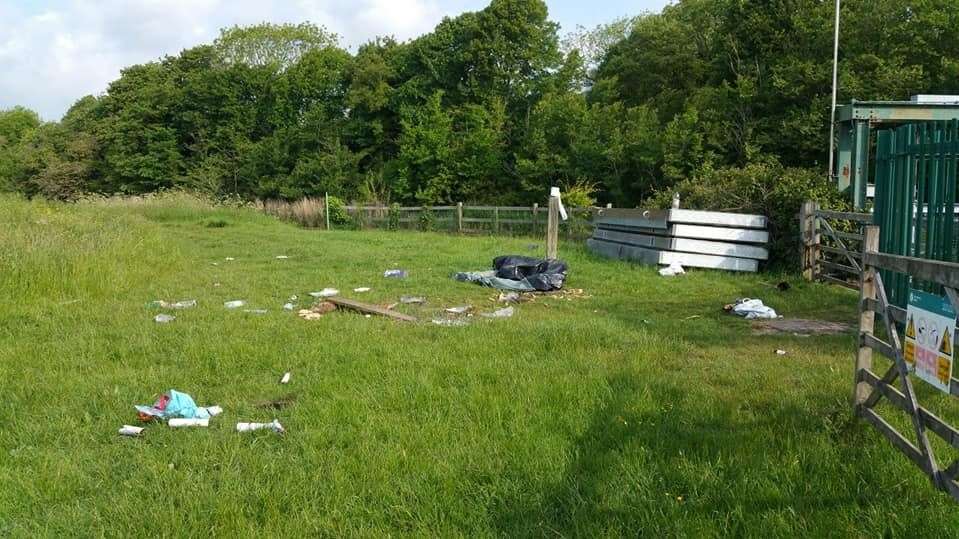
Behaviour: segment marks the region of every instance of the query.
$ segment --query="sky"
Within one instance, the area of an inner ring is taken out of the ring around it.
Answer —
[[[60,0],[0,0],[0,109],[21,105],[37,111],[44,120],[59,120],[72,103],[84,95],[103,93],[124,67],[154,60],[202,43],[211,43],[222,27],[254,24],[265,21],[274,23],[310,21],[340,35],[342,45],[352,49],[378,35],[392,35],[401,41],[429,32],[443,17],[483,9],[489,0]],[[561,24],[561,36],[581,25],[589,28],[621,16],[661,10],[670,0],[546,0],[551,19]]]

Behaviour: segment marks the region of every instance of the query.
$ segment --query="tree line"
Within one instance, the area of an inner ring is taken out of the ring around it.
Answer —
[[[704,207],[760,211],[775,199],[789,218],[794,202],[812,193],[831,197],[825,176],[831,76],[833,3],[814,0],[683,0],[657,13],[639,14],[561,37],[542,0],[493,0],[485,9],[445,19],[430,33],[403,43],[383,36],[347,52],[333,33],[311,24],[265,24],[225,29],[215,41],[153,62],[127,67],[102,95],[81,97],[58,122],[42,122],[34,112],[19,106],[0,112],[0,189],[69,200],[87,192],[137,194],[178,187],[224,197],[293,199],[327,193],[349,200],[427,204],[455,202],[522,204],[541,201],[548,186],[561,185],[574,197],[625,206],[664,202],[677,190]],[[840,65],[840,99],[903,99],[914,93],[959,92],[959,3],[949,0],[845,0]]]

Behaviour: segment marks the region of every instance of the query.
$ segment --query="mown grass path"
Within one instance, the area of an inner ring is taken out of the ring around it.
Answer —
[[[427,296],[426,307],[397,307],[426,319],[443,307],[466,304],[492,311],[494,292],[449,279],[453,271],[485,268],[496,254],[527,253],[531,239],[469,238],[425,233],[327,232],[298,229],[247,210],[212,208],[181,198],[138,203],[65,206],[0,199],[0,536],[112,536],[488,535],[705,537],[734,536],[949,537],[959,531],[959,509],[869,428],[849,417],[854,336],[754,336],[748,323],[722,312],[721,305],[738,297],[759,297],[787,316],[854,322],[855,294],[833,287],[793,282],[787,293],[773,288],[778,276],[695,271],[681,278],[661,278],[654,269],[597,259],[578,246],[560,245],[571,268],[567,286],[584,289],[585,298],[544,297],[518,306],[511,320],[476,320],[468,327],[405,324],[341,311],[309,323],[280,308],[289,296],[332,286],[357,299],[386,303],[408,294]],[[227,411],[207,429],[175,430],[154,424],[140,440],[116,436],[122,423],[135,423],[133,404],[148,403],[169,387],[190,393],[201,404],[220,404]],[[169,324],[156,324],[147,301],[196,298],[199,304]],[[276,418],[289,430],[283,438],[270,433],[236,434],[235,422]],[[256,408],[256,402],[293,395],[296,404],[274,413]],[[269,313],[257,315],[223,309],[223,302],[237,298]],[[410,271],[407,280],[383,279],[382,271],[396,266]],[[288,387],[276,383],[285,370],[294,374]],[[360,285],[373,287],[366,295],[349,292]]]

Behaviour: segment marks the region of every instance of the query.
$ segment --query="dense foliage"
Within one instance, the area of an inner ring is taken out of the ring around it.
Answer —
[[[561,41],[542,0],[493,0],[486,9],[443,20],[432,32],[405,43],[381,37],[350,53],[339,46],[337,36],[308,23],[225,29],[215,43],[185,50],[176,56],[125,69],[103,95],[82,97],[59,122],[42,123],[36,115],[20,107],[0,112],[0,188],[68,200],[82,192],[141,193],[170,188],[186,188],[220,196],[296,199],[328,192],[342,199],[408,203],[469,202],[527,203],[541,200],[549,185],[594,189],[597,200],[627,207],[666,199],[665,192],[695,188],[711,195],[710,207],[734,207],[719,187],[735,170],[764,171],[769,192],[799,168],[807,171],[809,195],[823,191],[831,71],[832,3],[810,0],[683,0],[656,13],[621,19],[592,30],[579,29]],[[948,0],[917,0],[907,7],[895,0],[847,0],[844,4],[840,99],[903,99],[914,93],[959,92],[959,3]]]

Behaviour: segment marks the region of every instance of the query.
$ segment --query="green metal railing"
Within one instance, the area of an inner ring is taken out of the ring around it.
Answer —
[[[880,226],[880,252],[936,260],[959,262],[959,212],[956,207],[957,197],[957,163],[959,159],[959,120],[922,122],[877,132],[876,150],[874,223]],[[926,288],[922,283],[911,283],[908,275],[885,272],[882,277],[890,294],[890,301],[904,307],[908,300],[909,287]],[[939,292],[936,286],[929,286],[931,292]]]

